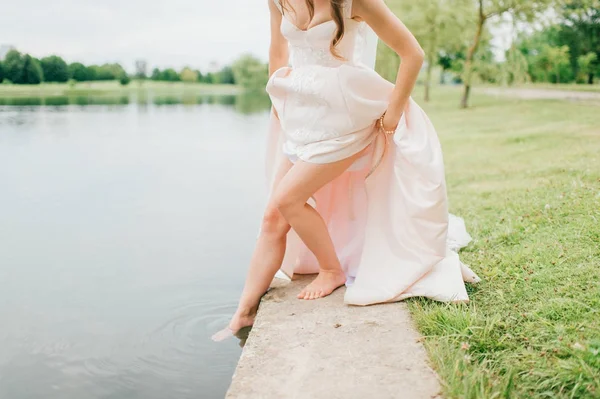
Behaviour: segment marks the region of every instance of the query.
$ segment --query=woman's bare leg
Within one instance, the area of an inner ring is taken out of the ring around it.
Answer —
[[[287,233],[291,228],[277,208],[270,202],[265,211],[258,240],[252,257],[244,288],[236,312],[229,325],[229,330],[221,337],[226,338],[227,333],[236,332],[243,328],[253,324],[261,297],[265,294],[276,273],[281,266],[285,253]],[[286,158],[280,166],[274,180],[275,189],[279,182],[291,168],[293,164]],[[219,340],[219,332],[212,339]]]
[[[316,299],[329,295],[337,288],[345,284],[346,280],[325,222],[316,210],[306,202],[321,188],[347,170],[355,160],[363,154],[363,151],[351,157],[337,162],[326,164],[315,164],[298,161],[280,182],[273,199],[274,204],[283,216],[302,240],[308,249],[312,251],[319,263],[320,269],[319,276],[297,296],[302,299]]]
[[[357,159],[361,156],[362,152],[347,159],[329,164],[311,164],[299,161],[295,165],[286,159],[278,171],[274,185],[274,194],[265,212],[258,241],[250,265],[244,289],[237,310],[230,323],[228,329],[214,335],[213,339],[217,341],[224,339],[243,328],[253,324],[261,297],[267,290],[276,273],[281,266],[285,253],[287,234],[292,226],[308,248],[315,254],[320,265],[320,274],[310,285],[305,288],[301,297],[305,299],[314,299],[326,296],[345,283],[346,278],[342,270],[326,226],[323,220],[316,210],[305,202],[319,189],[340,175]]]

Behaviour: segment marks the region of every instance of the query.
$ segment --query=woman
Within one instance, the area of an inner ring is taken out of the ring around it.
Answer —
[[[413,296],[423,296],[442,301],[464,302],[468,300],[463,281],[478,282],[478,277],[459,261],[456,250],[470,241],[461,220],[448,214],[442,156],[436,133],[427,117],[410,97],[424,58],[423,51],[412,34],[381,0],[268,0],[271,17],[270,79],[266,87],[273,103],[268,164],[271,181],[271,193],[239,306],[226,331],[216,335],[216,340],[253,324],[259,302],[278,270],[290,277],[295,273],[318,273],[317,277],[298,295],[299,299],[310,300],[325,297],[344,284],[349,285],[344,302],[354,305],[366,305],[400,300]],[[398,54],[402,61],[394,86],[361,62],[369,29]]]

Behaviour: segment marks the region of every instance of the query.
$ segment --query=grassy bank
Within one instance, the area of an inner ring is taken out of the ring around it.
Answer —
[[[99,95],[126,95],[131,93],[144,92],[151,92],[158,95],[181,94],[194,94],[201,95],[205,94],[209,95],[214,94],[237,94],[242,91],[238,86],[232,85],[205,84],[201,83],[167,82],[143,81],[133,81],[126,86],[122,86],[118,81],[104,81],[102,82],[84,82],[78,83],[72,86],[65,83],[45,83],[38,85],[6,85],[0,84],[0,97],[30,97],[37,96],[41,97],[62,96]]]
[[[448,398],[600,398],[600,107],[556,101],[529,101],[491,98],[474,94],[472,110],[457,111],[458,93],[451,89],[434,91],[434,101],[425,107],[438,129],[444,147],[451,211],[464,217],[475,240],[460,256],[483,278],[483,283],[470,289],[472,301],[468,306],[445,305],[419,299],[410,301],[410,307],[435,367],[442,378]]]

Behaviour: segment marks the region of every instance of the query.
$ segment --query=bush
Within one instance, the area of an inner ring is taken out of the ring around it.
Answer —
[[[131,81],[130,77],[126,74],[123,74],[119,80],[121,85],[125,86],[129,84]]]

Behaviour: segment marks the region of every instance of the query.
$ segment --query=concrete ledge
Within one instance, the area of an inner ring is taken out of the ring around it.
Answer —
[[[352,307],[343,305],[343,289],[338,290],[331,297],[314,301],[303,301],[296,299],[296,295],[313,277],[297,279],[291,283],[275,282],[274,287],[263,299],[255,325],[246,343],[226,398],[231,399],[333,399],[337,398],[352,399],[422,399],[440,398],[440,388],[436,375],[428,365],[425,351],[418,341],[419,336],[412,325],[408,311],[403,303],[388,304],[365,307]]]

